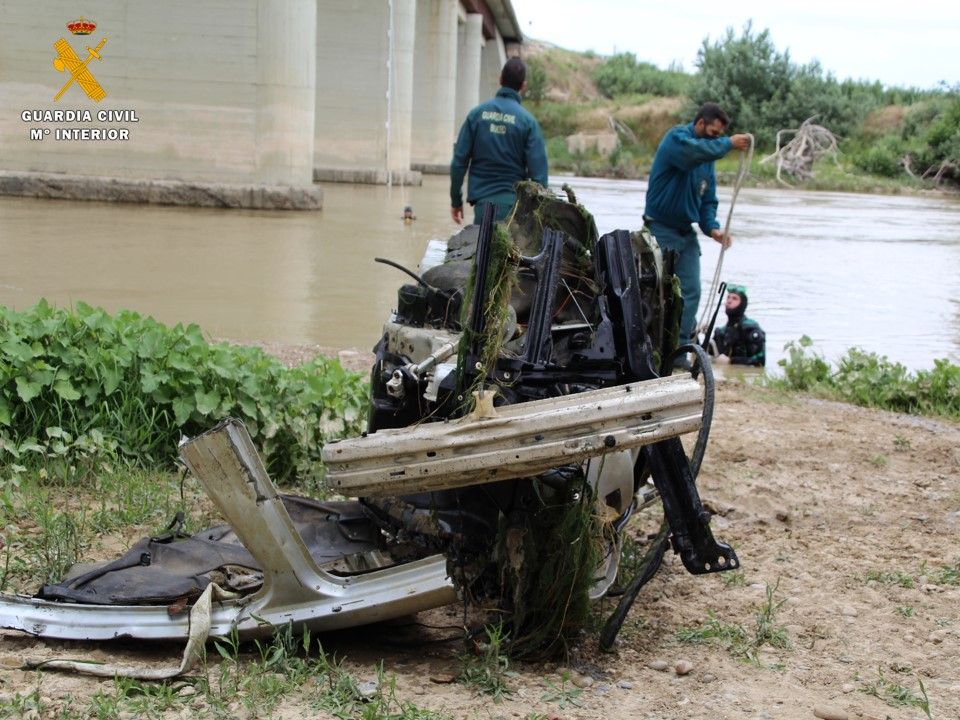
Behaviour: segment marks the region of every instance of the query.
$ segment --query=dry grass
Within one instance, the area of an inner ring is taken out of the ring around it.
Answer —
[[[599,56],[590,57],[540,41],[528,40],[523,47],[524,57],[530,58],[535,57],[542,61],[547,77],[550,99],[556,101],[582,102],[595,100],[600,97],[593,80],[593,74],[597,67],[603,62],[603,58]]]
[[[614,117],[631,128],[641,142],[651,147],[655,147],[664,134],[673,126],[680,121],[680,113],[683,109],[684,99],[680,97],[664,97],[653,99],[641,105],[623,107],[614,112]]]
[[[903,128],[904,121],[908,108],[902,105],[892,105],[875,110],[868,114],[863,123],[863,134],[868,137],[880,137],[898,132]]]

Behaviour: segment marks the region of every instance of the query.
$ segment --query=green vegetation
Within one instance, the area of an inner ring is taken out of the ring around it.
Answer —
[[[557,704],[561,710],[565,709],[567,705],[580,706],[578,699],[582,693],[582,689],[572,686],[570,672],[564,669],[561,673],[560,685],[559,685],[548,679],[544,680],[548,689],[541,697],[542,700]]]
[[[462,667],[459,680],[482,694],[490,695],[497,704],[512,693],[507,681],[513,674],[509,669],[509,660],[506,653],[507,634],[502,624],[485,627],[486,640],[476,644],[474,652],[466,652],[461,655]]]
[[[924,370],[911,373],[901,364],[889,361],[886,357],[853,348],[839,361],[839,366],[835,370],[813,348],[812,340],[804,335],[798,341],[786,343],[787,356],[777,363],[785,370],[783,377],[768,377],[765,381],[769,386],[792,390],[801,390],[863,406],[916,414],[945,416],[960,419],[960,367],[944,359],[935,359],[933,370]]]
[[[673,96],[686,94],[692,82],[691,76],[678,69],[672,68],[665,71],[648,62],[638,62],[634,53],[623,53],[612,56],[596,69],[593,76],[600,93],[609,98],[633,94],[647,94],[655,96]]]
[[[790,648],[790,641],[785,628],[776,622],[776,616],[786,599],[775,600],[774,596],[779,587],[779,579],[772,588],[767,582],[765,602],[755,611],[755,622],[752,632],[739,624],[724,622],[711,613],[708,617],[706,624],[693,628],[681,628],[675,635],[680,643],[699,644],[711,642],[719,643],[733,656],[748,662],[758,663],[757,651],[764,646],[785,649]]]
[[[893,586],[909,589],[916,587],[922,582],[938,585],[960,586],[960,556],[951,563],[930,568],[925,561],[913,574],[900,570],[889,570],[885,571],[873,570],[868,571],[864,577],[864,582],[874,582],[882,585]],[[910,614],[900,613],[906,617],[913,613],[913,609],[909,608]]]
[[[177,514],[183,519],[182,531],[192,533],[220,522],[198,484],[169,472],[152,471],[119,464],[82,477],[48,473],[45,468],[24,471],[15,476],[15,486],[8,477],[0,506],[0,592],[34,593],[41,584],[60,580],[68,568],[77,562],[97,559],[99,543],[112,540],[124,547],[142,534],[159,535]]]
[[[149,683],[116,677],[111,688],[97,690],[87,703],[71,696],[55,700],[45,698],[39,685],[30,693],[0,700],[0,718],[42,717],[69,720],[84,718],[167,717],[167,711],[203,718],[272,717],[282,701],[294,698],[298,705],[345,720],[449,720],[450,716],[421,708],[399,697],[395,678],[386,676],[381,666],[375,669],[376,680],[360,683],[307,632],[297,637],[289,626],[274,634],[269,642],[258,642],[242,647],[235,638],[216,642],[217,657],[205,659],[192,677],[167,682]]]
[[[899,571],[882,571],[872,570],[867,572],[865,578],[866,582],[875,582],[886,585],[895,585],[904,588],[914,588],[914,580],[912,576],[906,573]]]
[[[719,574],[725,587],[729,588],[734,587],[745,587],[747,583],[745,575],[743,571],[730,571]]]
[[[775,169],[771,163],[759,164],[763,154],[774,151],[778,131],[794,129],[811,116],[840,139],[839,165],[822,161],[815,166],[815,177],[803,183],[807,189],[882,192],[960,185],[960,86],[928,90],[884,86],[878,82],[839,80],[815,62],[801,66],[776,48],[768,30],[757,32],[749,22],[738,35],[731,27],[720,40],[703,42],[692,74],[675,67],[661,69],[627,52],[604,58],[536,44],[527,49],[530,66],[527,98],[544,131],[552,170],[590,176],[639,177],[648,172],[659,140],[672,125],[690,121],[703,101],[717,101],[732,115],[731,131],[753,133],[758,151],[749,182],[773,185]],[[615,134],[617,150],[592,140],[569,140],[577,132],[593,137],[598,133]]]
[[[884,674],[881,668],[878,668],[878,675],[877,679],[863,686],[862,692],[880,699],[894,707],[914,707],[922,710],[927,717],[932,718],[931,713],[929,699],[922,681],[918,675],[919,694],[893,680],[888,679]]]
[[[181,434],[198,435],[228,415],[243,420],[259,448],[270,473],[279,481],[316,481],[322,476],[319,452],[326,439],[360,432],[366,405],[366,385],[359,375],[347,372],[335,361],[319,358],[297,368],[287,368],[258,348],[208,343],[196,325],[168,327],[127,310],[113,315],[79,302],[74,310],[60,310],[43,301],[22,313],[0,306],[0,467],[7,470],[0,492],[28,467],[44,466],[69,475],[81,475],[114,458],[146,467],[172,467]]]

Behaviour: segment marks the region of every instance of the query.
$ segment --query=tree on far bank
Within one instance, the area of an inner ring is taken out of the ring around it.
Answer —
[[[756,34],[748,21],[738,38],[730,27],[722,40],[713,43],[703,40],[696,62],[699,72],[694,78],[689,97],[694,108],[708,101],[717,102],[732,115],[731,132],[749,132],[754,134],[758,147],[772,148],[778,130],[799,126],[807,117],[816,116],[817,122],[840,136],[855,132],[868,112],[882,102],[883,91],[879,84],[839,82],[815,61],[803,66],[792,63],[788,50],[782,53],[777,50],[767,29]]]

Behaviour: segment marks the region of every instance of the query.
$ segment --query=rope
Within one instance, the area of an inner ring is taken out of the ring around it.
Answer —
[[[734,183],[732,196],[723,232],[724,243],[722,244],[716,267],[709,291],[705,297],[712,300],[704,303],[703,311],[695,331],[698,335],[706,329],[713,297],[716,293],[719,286],[723,259],[728,244],[729,230],[736,202],[740,189],[748,171],[752,166],[752,160],[754,152],[754,138],[752,134],[748,134],[750,140],[748,150],[742,151],[737,176]]]

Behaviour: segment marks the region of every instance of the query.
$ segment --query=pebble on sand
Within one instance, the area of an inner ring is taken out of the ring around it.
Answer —
[[[690,673],[694,668],[693,664],[689,661],[685,660],[678,660],[674,666],[675,673],[680,676],[686,675]]]
[[[659,671],[666,671],[670,665],[666,661],[662,660],[654,660],[648,663],[648,667],[654,670]]]
[[[823,705],[819,705],[814,707],[813,713],[816,718],[820,718],[822,720],[848,720],[848,714],[844,711],[834,707]]]
[[[594,682],[593,678],[589,675],[575,673],[572,678],[572,682],[575,686],[579,688],[583,688],[590,687]]]

